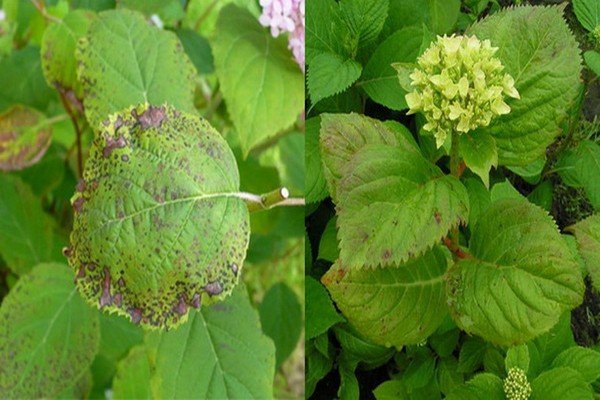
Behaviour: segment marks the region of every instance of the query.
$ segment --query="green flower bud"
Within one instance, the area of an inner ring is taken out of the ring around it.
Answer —
[[[513,367],[509,369],[507,378],[504,379],[503,386],[504,391],[506,395],[507,400],[526,400],[530,397],[532,390],[525,373],[523,370],[517,367]]]
[[[442,146],[448,134],[453,131],[465,133],[480,127],[489,125],[493,117],[509,113],[511,108],[504,101],[505,96],[520,99],[518,91],[514,88],[514,78],[503,72],[504,68],[500,61],[493,56],[497,50],[488,40],[481,41],[474,36],[452,36],[439,37],[417,60],[418,66],[410,76],[411,85],[416,89],[405,96],[409,109],[408,115],[421,111],[427,119],[424,129],[434,134],[438,148]]]

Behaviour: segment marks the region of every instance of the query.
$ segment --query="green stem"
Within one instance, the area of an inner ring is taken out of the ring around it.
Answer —
[[[278,206],[303,206],[306,201],[302,198],[290,198],[288,188],[283,187],[261,195],[256,195],[249,193],[238,193],[238,197],[243,198],[247,205],[249,212],[253,212],[272,208]]]
[[[451,175],[457,177],[455,178],[460,179],[459,172],[460,161],[459,150],[459,135],[457,131],[452,131],[451,136],[450,168]],[[458,224],[451,229],[451,235],[452,246],[451,250],[454,256],[459,247],[459,233]]]

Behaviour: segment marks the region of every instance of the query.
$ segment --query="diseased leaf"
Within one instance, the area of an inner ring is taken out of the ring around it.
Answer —
[[[186,320],[189,308],[222,300],[230,294],[239,277],[249,240],[249,219],[246,204],[235,195],[239,189],[239,177],[234,156],[223,138],[206,122],[193,115],[177,111],[168,106],[155,107],[143,105],[112,115],[102,123],[103,129],[94,140],[83,176],[72,199],[75,215],[68,261],[75,273],[78,288],[90,304],[125,316],[147,328],[173,327]]]
[[[97,15],[91,11],[81,10],[74,10],[65,16],[65,18],[49,25],[44,32],[42,43],[41,54],[42,69],[47,83],[51,86],[73,91],[80,100],[83,96],[83,89],[81,83],[77,78],[76,71],[77,67],[75,55],[75,50],[79,39],[86,34],[92,22],[96,19]]]
[[[151,399],[150,387],[151,369],[148,354],[145,346],[140,345],[132,348],[128,355],[119,362],[112,387],[113,391],[113,395],[115,399]]]
[[[459,327],[470,333],[476,334],[495,344],[506,345],[521,344],[546,332],[557,323],[562,313],[575,307],[582,301],[584,287],[577,263],[552,220],[543,210],[523,200],[506,199],[495,202],[481,216],[472,233],[469,248],[470,256],[458,260],[447,272],[447,293],[451,314]]]
[[[17,105],[0,115],[0,170],[5,171],[19,170],[30,166],[38,162],[46,152],[52,140],[52,132],[44,115],[34,109]]]
[[[574,346],[561,352],[554,360],[552,363],[552,367],[568,367],[580,373],[586,382],[590,384],[600,378],[600,353],[592,349],[578,346]]]
[[[302,309],[295,292],[284,283],[280,282],[272,286],[264,296],[259,308],[260,319],[263,330],[274,342],[276,350],[276,369],[282,364],[293,351],[300,338],[302,327]]]
[[[577,18],[584,28],[590,31],[594,31],[600,24],[600,2],[593,0],[573,0],[573,9]]]
[[[407,91],[400,86],[397,70],[391,65],[395,63],[413,63],[421,51],[433,38],[431,34],[421,27],[412,26],[400,30],[388,37],[376,48],[364,69],[357,85],[362,87],[372,100],[393,110],[401,110],[407,108],[405,97]]]
[[[273,379],[275,368],[275,349],[271,340],[262,333],[257,313],[251,306],[244,286],[240,284],[226,301],[202,309],[197,313],[193,313],[185,324],[176,330],[161,333],[153,332],[147,338],[147,346],[154,349],[154,372],[151,382],[152,398],[195,398],[212,399],[235,398],[272,398]]]
[[[533,400],[592,400],[594,396],[591,388],[586,382],[579,372],[567,367],[561,367],[548,370],[537,377],[531,384],[532,393],[530,399]]]
[[[54,222],[42,209],[40,200],[36,198],[29,187],[18,178],[0,173],[0,234],[0,253],[8,266],[16,275],[22,275],[28,272],[37,264],[63,258],[60,254],[52,254],[55,239],[53,234]]]
[[[367,144],[387,144],[396,147],[407,153],[418,154],[419,150],[409,130],[401,124],[392,121],[384,122],[357,114],[321,114],[321,122],[320,143],[324,174],[332,200],[337,201],[337,188],[339,181],[342,177],[342,171],[347,163],[352,159],[355,153]]]
[[[345,321],[343,317],[337,313],[326,290],[320,283],[310,276],[306,276],[305,295],[306,309],[305,313],[306,329],[306,340],[317,337],[328,330],[332,326],[339,322]]]
[[[321,153],[319,145],[320,117],[317,117],[306,120],[305,125],[305,145],[306,149],[305,158],[306,172],[305,176],[306,200],[309,203],[315,203],[320,201],[327,197],[328,193],[325,179],[323,173],[323,169],[321,159]]]
[[[571,232],[575,235],[577,242],[577,247],[585,262],[586,267],[591,278],[595,288],[600,291],[600,214],[595,214],[565,229]]]
[[[247,11],[229,4],[221,10],[212,44],[215,64],[215,69],[230,116],[239,135],[244,157],[253,148],[294,123],[304,107],[304,76],[298,65],[294,63],[290,52],[287,48],[286,39],[282,37],[274,39],[266,29],[260,25],[257,19]]]
[[[439,241],[452,227],[467,221],[469,210],[468,194],[464,186],[455,177],[443,174],[439,168],[425,159],[417,152],[405,152],[401,148],[378,144],[363,146],[344,167],[337,191],[338,237],[340,241],[340,261],[345,268],[363,268],[396,265],[421,254]]]
[[[175,34],[150,26],[141,14],[126,9],[101,12],[90,27],[86,36],[79,40],[76,52],[78,64],[77,77],[82,81],[85,94],[84,101],[86,117],[93,128],[98,130],[101,121],[111,114],[136,104],[145,103],[156,106],[167,103],[181,111],[195,112],[193,104],[194,85],[190,84],[196,73]]]
[[[30,398],[53,397],[74,384],[91,364],[98,347],[99,338],[98,319],[96,311],[88,307],[83,300],[76,292],[69,269],[63,263],[39,264],[27,274],[21,277],[15,286],[3,300],[0,310],[0,361],[1,365],[0,384],[0,398]]]
[[[357,270],[347,269],[338,260],[322,278],[334,301],[352,326],[362,335],[377,344],[399,348],[404,345],[420,343],[437,329],[446,315],[446,298],[444,288],[444,273],[446,269],[446,260],[444,255],[437,247],[421,256],[403,265],[367,270],[363,269]]]
[[[363,67],[357,62],[351,59],[346,59],[336,54],[330,53],[322,53],[314,57],[309,67],[307,75],[307,83],[311,101],[313,105],[325,98],[335,95],[345,90],[359,78]]]
[[[567,111],[577,97],[580,83],[581,63],[578,46],[563,17],[561,7],[544,7],[525,6],[499,11],[472,26],[467,34],[474,34],[480,39],[490,39],[493,46],[500,48],[496,54],[505,67],[505,71],[513,77],[521,99],[508,99],[507,104],[511,107],[511,112],[495,119],[489,127],[481,129],[496,139],[499,164],[509,166],[525,166],[544,154],[546,148],[560,132],[560,121],[566,117]]]

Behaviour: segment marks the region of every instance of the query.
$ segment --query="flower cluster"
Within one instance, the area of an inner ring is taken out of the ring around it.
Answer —
[[[504,95],[519,99],[520,97],[514,86],[514,80],[510,75],[502,72],[504,68],[500,61],[493,56],[498,48],[492,47],[489,40],[480,41],[476,36],[440,36],[417,60],[418,66],[410,76],[415,91],[408,93],[406,99],[410,114],[421,111],[427,119],[424,129],[434,134],[438,148],[442,146],[449,132],[465,133],[479,127],[489,125],[492,117],[509,113],[510,108],[504,101]]]
[[[503,388],[505,393],[508,400],[526,400],[530,397],[532,390],[525,373],[521,368],[513,367],[509,369],[507,378],[504,379]]]
[[[292,52],[296,61],[303,71],[305,70],[305,52],[304,48],[305,36],[305,0],[260,0],[260,4],[263,8],[263,12],[259,19],[260,23],[266,27],[270,27],[271,33],[273,37],[277,37],[281,32],[289,32],[288,47]]]

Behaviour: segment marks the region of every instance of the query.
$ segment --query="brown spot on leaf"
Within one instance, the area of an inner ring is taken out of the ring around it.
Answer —
[[[76,191],[80,193],[82,193],[84,192],[86,187],[86,183],[83,179],[79,179],[79,180],[76,186]]]
[[[160,127],[162,123],[166,118],[166,111],[165,107],[159,106],[160,107],[153,106],[149,106],[148,109],[138,116],[136,109],[132,110],[132,116],[137,119],[142,129],[145,130],[151,127]]]
[[[390,250],[385,250],[383,254],[383,258],[386,260],[390,258],[392,254]]]
[[[86,276],[85,269],[84,265],[80,265],[78,272],[76,276],[77,279],[81,279],[85,277]]]
[[[116,304],[119,308],[122,304],[122,294],[120,293],[116,293],[113,297],[112,299],[115,305]]]
[[[119,136],[117,140],[114,140],[111,136],[104,134],[107,139],[107,143],[105,147],[104,146],[102,155],[106,158],[110,157],[110,156],[115,148],[122,148],[126,146],[126,142],[124,137],[123,136]]]
[[[95,269],[95,264],[93,263],[89,263],[87,266],[88,270],[90,271],[94,271]]]
[[[102,294],[99,301],[100,302],[100,306],[101,308],[105,306],[113,304],[112,303],[112,298],[110,294],[110,283],[111,279],[110,274],[108,268],[104,268],[104,278],[102,284]]]
[[[137,308],[132,308],[128,310],[129,313],[133,324],[139,324],[141,320],[142,316],[142,312],[141,309]]]
[[[78,197],[73,203],[73,207],[76,212],[80,214],[83,209],[83,205],[85,202],[85,198],[83,197]]]
[[[129,160],[129,156],[126,154],[125,154],[121,156],[121,160],[124,162],[127,162]]]
[[[177,314],[181,315],[185,315],[187,312],[188,307],[184,299],[184,296],[180,296],[179,301],[175,307],[174,306],[174,310]]]
[[[232,263],[230,267],[235,276],[237,277],[239,269],[239,267],[236,263]]]
[[[68,247],[63,247],[62,252],[63,256],[67,257],[68,258],[72,255],[73,247],[71,243]]]
[[[218,281],[214,281],[209,283],[203,289],[211,296],[220,294],[223,290],[221,283]]]
[[[436,210],[434,213],[434,217],[437,224],[439,225],[441,222],[441,216],[440,212]]]
[[[125,287],[125,281],[123,277],[120,277],[117,282],[119,287]]]
[[[199,293],[195,293],[193,296],[191,303],[191,306],[197,309],[200,308],[201,302],[201,296]]]

